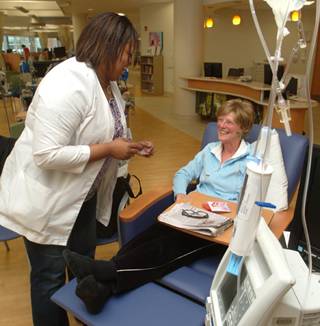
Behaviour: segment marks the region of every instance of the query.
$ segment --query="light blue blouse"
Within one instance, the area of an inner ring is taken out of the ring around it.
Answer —
[[[254,147],[243,140],[242,141],[236,153],[229,159],[222,164],[221,163],[221,151],[222,147],[221,142],[210,143],[202,150],[185,166],[180,169],[176,174],[173,181],[173,188],[174,194],[185,194],[188,184],[195,179],[199,179],[199,182],[196,188],[196,191],[212,196],[218,197],[225,200],[234,201],[238,201],[240,196],[241,189],[243,184],[246,171],[246,165],[248,162]]]

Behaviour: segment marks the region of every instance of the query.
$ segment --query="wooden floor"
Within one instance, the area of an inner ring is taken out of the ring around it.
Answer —
[[[136,108],[130,117],[130,123],[133,135],[135,140],[149,139],[153,141],[155,145],[156,151],[155,155],[149,159],[138,157],[131,159],[129,167],[130,172],[136,175],[141,179],[144,192],[157,187],[171,184],[172,177],[178,168],[190,160],[198,150],[200,145],[199,141],[184,133],[157,119],[145,112]],[[28,277],[29,271],[28,262],[24,250],[22,238],[9,241],[10,251],[6,252],[4,245],[0,243],[0,326],[27,326],[32,325],[29,294],[29,286]],[[97,257],[106,259],[110,258],[117,249],[117,244],[99,247],[97,251]],[[8,129],[3,109],[0,105],[0,134],[4,135],[8,135]],[[74,319],[70,317],[71,325],[77,325]],[[13,121],[13,116],[9,108],[10,119]]]

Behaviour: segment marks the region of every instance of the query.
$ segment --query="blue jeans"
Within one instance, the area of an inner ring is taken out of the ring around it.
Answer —
[[[25,238],[24,241],[31,268],[30,276],[31,292],[32,313],[34,326],[65,326],[69,325],[68,318],[65,311],[50,300],[50,297],[61,287],[65,284],[66,276],[66,265],[62,253],[66,246],[36,244],[30,241]],[[93,198],[83,204],[73,228],[67,244],[68,248],[83,255],[94,256],[96,241],[96,195]]]

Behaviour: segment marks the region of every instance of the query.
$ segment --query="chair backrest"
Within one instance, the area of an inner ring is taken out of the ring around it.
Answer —
[[[1,175],[5,161],[14,146],[16,139],[2,136],[0,136],[0,175]],[[6,241],[20,237],[20,235],[0,225],[0,242],[4,241],[7,251],[9,251],[9,247]]]
[[[305,136],[298,134],[293,133],[292,136],[288,137],[283,129],[276,129],[279,135],[280,142],[284,163],[287,176],[288,180],[288,197],[289,201],[290,201],[298,185],[300,179],[305,158],[306,152],[308,145],[308,140]],[[212,122],[208,124],[203,136],[201,148],[210,143],[218,140],[217,135],[217,131],[216,122]],[[246,140],[251,143],[257,140],[262,125],[254,125],[249,134],[247,135]]]

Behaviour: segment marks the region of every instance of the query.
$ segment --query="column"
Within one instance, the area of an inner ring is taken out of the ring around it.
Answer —
[[[2,48],[3,38],[3,34],[4,18],[5,16],[3,12],[0,12],[0,47],[1,45],[0,51]]]
[[[195,110],[195,93],[182,89],[181,86],[185,86],[185,81],[180,79],[179,77],[188,76],[200,76],[203,59],[203,5],[201,0],[174,0],[174,111],[179,114],[184,115],[196,115]]]
[[[74,49],[76,46],[76,44],[82,31],[84,27],[87,23],[87,14],[72,14],[73,33],[73,35]]]

